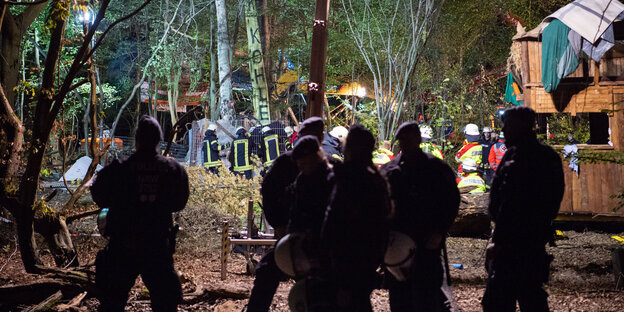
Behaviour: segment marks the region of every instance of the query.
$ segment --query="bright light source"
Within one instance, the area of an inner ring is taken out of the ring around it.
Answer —
[[[83,22],[85,21],[89,21],[91,20],[91,16],[89,12],[90,11],[85,11],[85,12],[79,15],[78,19]]]
[[[358,87],[356,93],[357,96],[361,98],[365,97],[367,93],[365,88],[363,87]]]

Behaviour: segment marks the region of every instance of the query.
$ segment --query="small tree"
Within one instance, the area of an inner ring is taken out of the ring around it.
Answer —
[[[373,77],[377,115],[379,122],[379,134],[381,139],[388,139],[399,120],[404,107],[408,84],[412,72],[417,63],[432,26],[435,24],[440,9],[444,1],[426,0],[365,0],[361,1],[341,0],[352,37]]]

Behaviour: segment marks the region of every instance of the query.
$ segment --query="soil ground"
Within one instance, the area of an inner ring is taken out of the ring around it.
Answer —
[[[552,311],[624,311],[624,294],[620,291],[616,291],[611,258],[611,252],[619,243],[610,237],[624,233],[611,234],[589,231],[584,232],[564,231],[565,238],[557,241],[557,247],[549,247],[548,251],[555,256],[554,261],[551,266],[551,281],[546,287],[549,294],[549,303]],[[214,237],[206,237],[201,241],[202,249],[183,241],[189,236],[182,232],[178,239],[181,243],[175,256],[176,266],[182,277],[184,290],[189,293],[195,291],[198,286],[207,289],[221,288],[235,290],[249,291],[253,284],[253,277],[246,274],[245,260],[241,254],[232,253],[229,260],[227,278],[224,282],[220,279],[219,236],[215,231]],[[448,252],[450,263],[463,265],[463,269],[451,268],[454,294],[461,311],[480,311],[480,302],[485,286],[486,273],[483,267],[483,254],[486,243],[485,239],[451,237],[448,241]],[[16,285],[36,280],[38,276],[25,273],[14,241],[15,231],[11,224],[0,222],[0,286]],[[95,217],[90,217],[71,224],[70,231],[76,234],[74,241],[78,249],[80,264],[86,264],[92,262],[98,249],[106,244],[105,238],[89,236],[97,232],[95,225]],[[240,311],[245,305],[247,300],[234,300],[222,298],[211,298],[203,301],[181,305],[178,311]],[[139,278],[129,297],[126,311],[149,311],[149,295]],[[294,282],[290,281],[281,284],[274,299],[271,311],[288,311],[287,295]],[[373,293],[372,300],[375,311],[389,311],[388,294],[386,290],[378,290]],[[91,298],[83,301],[81,305],[84,311],[93,311],[97,309],[98,303],[97,299]],[[43,250],[43,260],[49,265],[53,263],[49,254]],[[24,307],[4,308],[0,307],[0,311],[17,311]]]

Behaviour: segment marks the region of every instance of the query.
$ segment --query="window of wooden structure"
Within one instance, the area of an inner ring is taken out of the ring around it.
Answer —
[[[540,138],[547,140],[551,144],[560,145],[571,144],[607,145],[609,141],[609,136],[608,132],[609,126],[609,116],[605,113],[579,113],[575,116],[565,113],[560,113],[556,114],[537,114],[537,132]]]

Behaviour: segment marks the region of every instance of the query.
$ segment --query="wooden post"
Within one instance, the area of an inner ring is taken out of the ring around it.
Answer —
[[[315,16],[313,27],[310,64],[310,73],[308,85],[308,101],[306,111],[306,118],[314,116],[322,117],[323,113],[323,104],[325,84],[325,65],[327,52],[326,50],[327,44],[328,30],[327,26],[329,13],[330,0],[317,0]]]
[[[528,43],[525,39],[521,44],[522,73],[523,95],[524,106],[531,107],[532,104],[530,100],[530,89],[528,86],[531,81],[531,77],[530,72],[531,68],[529,66],[529,60]]]
[[[227,260],[229,248],[229,240],[228,235],[229,228],[228,221],[224,221],[222,227],[222,242],[221,263],[221,280],[225,280],[227,275]]]

